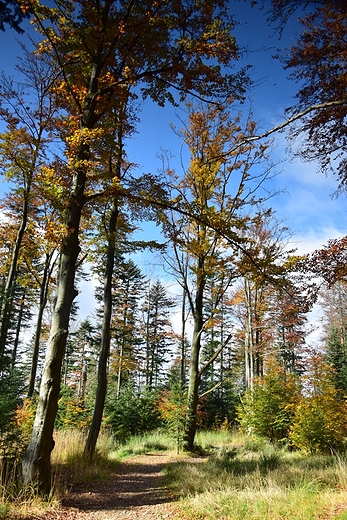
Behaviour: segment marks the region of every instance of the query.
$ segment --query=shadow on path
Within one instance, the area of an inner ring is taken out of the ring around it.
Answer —
[[[74,508],[84,511],[91,511],[126,509],[130,509],[134,507],[145,506],[170,502],[170,498],[163,493],[163,489],[160,484],[162,479],[160,473],[164,467],[167,459],[164,462],[165,456],[155,455],[147,455],[145,459],[141,457],[139,461],[134,462],[130,461],[120,465],[118,472],[109,482],[105,483],[99,482],[74,486],[72,492],[64,499],[63,504],[65,507]]]

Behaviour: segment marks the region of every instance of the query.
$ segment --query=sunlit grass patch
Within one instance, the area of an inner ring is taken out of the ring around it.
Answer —
[[[283,447],[277,447],[257,439],[246,439],[245,443],[238,435],[230,442],[213,451],[209,457],[199,463],[190,460],[173,463],[167,467],[166,474],[168,485],[173,494],[181,497],[182,517],[196,519],[201,518],[213,520],[222,519],[237,520],[241,519],[262,520],[316,520],[329,518],[329,512],[335,511],[341,508],[341,516],[346,502],[347,478],[347,461],[345,456],[310,456],[290,451]]]
[[[220,449],[224,446],[228,446],[232,441],[233,436],[231,432],[227,430],[213,430],[209,431],[198,431],[194,442],[204,450],[209,451],[216,449]]]
[[[207,491],[182,502],[181,507],[185,517],[193,519],[203,518],[207,520],[227,519],[232,520],[242,520],[246,519],[257,520],[317,520],[323,518],[323,512],[333,510],[335,506],[345,500],[345,494],[341,491],[333,496],[329,491],[323,492],[316,489],[310,485],[293,489],[282,489],[275,485],[263,485],[261,489],[248,489],[235,493],[234,489],[228,489],[213,491]]]
[[[133,436],[128,439],[127,442],[117,447],[110,455],[118,459],[122,459],[130,456],[162,451],[175,452],[176,450],[175,440],[171,438],[168,435],[158,432],[139,435],[141,436]]]

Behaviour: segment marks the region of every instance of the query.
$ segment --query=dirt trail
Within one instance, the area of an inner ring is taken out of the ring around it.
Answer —
[[[58,519],[75,520],[167,520],[182,519],[182,515],[178,512],[176,504],[171,501],[161,483],[161,472],[165,465],[175,459],[165,454],[155,454],[153,455],[143,455],[132,458],[120,465],[119,470],[108,483],[93,483],[74,486],[73,490],[64,498],[62,510],[52,515],[46,516],[45,520]]]

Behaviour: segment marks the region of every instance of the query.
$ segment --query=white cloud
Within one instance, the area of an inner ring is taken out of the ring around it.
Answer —
[[[324,227],[319,229],[315,228],[309,228],[306,232],[302,232],[299,237],[295,237],[293,242],[299,254],[306,254],[318,249],[327,244],[328,240],[342,237],[344,234],[342,231],[332,226]]]

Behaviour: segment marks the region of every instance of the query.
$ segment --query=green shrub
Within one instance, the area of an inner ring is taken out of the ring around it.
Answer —
[[[309,453],[329,453],[342,450],[346,446],[347,432],[347,407],[345,402],[340,400],[338,391],[334,385],[334,370],[322,358],[317,356],[311,360],[311,365],[310,370],[305,379],[305,383],[308,393],[297,406],[290,434],[290,438],[295,447]]]
[[[294,415],[295,407],[300,397],[300,386],[297,376],[288,372],[274,360],[268,362],[266,374],[262,377],[256,377],[253,383],[253,387],[247,390],[244,395],[241,404],[238,409],[238,416],[242,429],[268,439],[272,442],[282,441],[288,437],[290,428]]]
[[[129,436],[155,430],[160,424],[160,420],[159,413],[157,409],[157,397],[155,393],[146,391],[137,395],[132,388],[128,387],[122,391],[118,399],[114,401],[108,401],[105,408],[106,414],[106,424],[111,426],[113,434],[121,441],[125,441]]]

